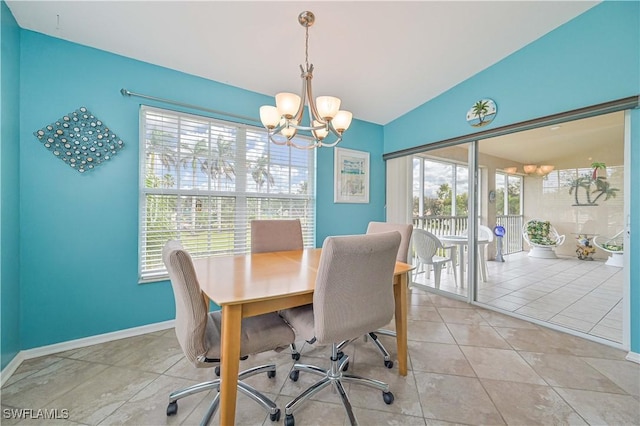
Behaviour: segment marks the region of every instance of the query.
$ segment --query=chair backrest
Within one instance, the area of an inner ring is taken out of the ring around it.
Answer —
[[[541,245],[555,245],[558,235],[554,228],[551,225],[549,221],[545,221],[533,219],[526,222],[523,227],[523,235],[528,242]]]
[[[317,274],[313,302],[315,335],[319,343],[326,344],[354,338],[375,330],[389,323],[394,313],[393,274],[401,238],[397,231],[363,235],[329,237],[325,239]]]
[[[479,225],[478,230],[478,238],[484,240],[488,240],[486,241],[492,242],[494,238],[494,234],[492,230],[488,227],[483,225]]]
[[[413,226],[409,224],[399,224],[383,222],[375,222],[373,221],[368,224],[367,234],[395,231],[399,232],[401,236],[401,240],[400,245],[396,259],[401,262],[407,263],[409,247],[413,229]]]
[[[483,225],[479,225],[478,228],[478,239],[481,240],[492,242],[494,238],[494,235],[492,230],[488,227]],[[460,233],[464,236],[468,235],[468,230],[465,229],[465,230]]]
[[[202,293],[193,265],[191,257],[183,248],[179,241],[173,240],[166,243],[162,253],[164,263],[168,271],[174,295],[176,308],[175,330],[178,341],[187,359],[195,365],[200,364],[206,355],[209,345],[206,339],[206,332],[210,319],[208,315],[208,308]]]
[[[416,255],[423,263],[431,264],[433,256],[436,255],[438,249],[443,248],[442,242],[433,234],[425,230],[414,228],[412,237],[413,243],[413,247]]]
[[[301,224],[300,219],[294,219],[290,220],[251,220],[251,253],[275,252],[280,251],[300,250],[304,248]]]

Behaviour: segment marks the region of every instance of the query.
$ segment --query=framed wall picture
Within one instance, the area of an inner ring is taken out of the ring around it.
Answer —
[[[359,151],[341,148],[335,148],[334,153],[334,203],[369,203],[369,187],[370,183],[369,170],[369,152]]]

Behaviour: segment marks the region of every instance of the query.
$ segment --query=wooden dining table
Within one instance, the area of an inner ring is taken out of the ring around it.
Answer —
[[[312,303],[317,271],[321,255],[321,249],[306,249],[302,250],[230,256],[212,256],[204,258],[194,259],[194,267],[202,290],[207,297],[222,308],[221,350],[220,425],[234,425],[235,418],[240,351],[241,323],[242,318],[253,316]],[[394,273],[395,324],[397,336],[397,351],[399,374],[403,376],[407,375],[407,294],[408,274],[414,267],[397,261]]]

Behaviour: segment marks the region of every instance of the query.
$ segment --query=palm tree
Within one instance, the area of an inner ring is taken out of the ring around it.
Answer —
[[[169,133],[159,130],[153,129],[149,137],[146,141],[146,149],[148,161],[148,166],[147,175],[155,175],[156,158],[158,155],[162,165],[167,171],[171,171],[171,166],[175,166],[176,162],[176,154],[175,150],[171,148],[168,142],[173,136]]]
[[[269,170],[269,159],[267,155],[262,155],[255,163],[251,170],[251,175],[257,186],[258,192],[261,192],[264,184],[267,183],[267,188],[275,183],[274,179]],[[261,199],[262,198],[258,197],[258,206],[257,217],[260,217],[261,213]]]
[[[257,184],[258,192],[261,192],[264,184],[267,183],[267,188],[275,183],[274,179],[269,170],[269,159],[267,155],[263,155],[256,161],[251,173],[252,177]]]
[[[199,164],[200,166],[200,170],[203,171],[203,167],[206,163],[208,151],[208,145],[206,139],[201,139],[192,146],[183,145],[185,154],[180,158],[179,163],[182,167],[190,167],[192,172],[191,174],[192,180],[192,189],[196,189],[196,177]],[[192,196],[191,203],[191,232],[196,233],[196,209],[197,201],[196,196]]]
[[[606,201],[610,198],[615,197],[619,189],[615,188],[611,188],[609,182],[603,177],[598,177],[595,182],[597,188],[591,193],[599,193],[593,201],[594,204],[598,199],[604,195],[605,197],[604,201]]]
[[[232,141],[226,140],[218,137],[211,147],[211,154],[201,166],[202,171],[211,179],[216,183],[215,189],[220,190],[222,179],[233,179],[235,176],[234,159],[235,157],[233,149]],[[221,197],[216,197],[216,218],[218,230],[222,229],[222,201]]]
[[[477,101],[474,105],[472,109],[473,114],[479,119],[479,124],[482,124],[484,122],[484,118],[485,116],[488,112],[488,101],[484,101],[480,100],[482,101]]]

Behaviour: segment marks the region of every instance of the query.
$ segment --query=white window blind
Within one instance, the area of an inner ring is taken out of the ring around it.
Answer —
[[[265,131],[260,128],[167,110],[142,106],[140,112],[140,232],[139,245],[140,255],[139,270],[141,282],[164,279],[167,275],[161,256],[162,248],[168,240],[179,239],[194,258],[212,255],[241,254],[250,252],[250,220],[257,219],[300,218],[302,224],[305,247],[315,247],[315,150],[299,150],[270,143]]]

